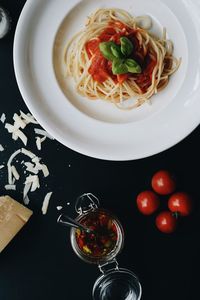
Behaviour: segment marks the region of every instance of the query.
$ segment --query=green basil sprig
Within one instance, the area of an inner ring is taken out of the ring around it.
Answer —
[[[131,73],[135,73],[137,74],[142,72],[141,68],[137,62],[133,59],[117,59],[117,58],[113,60],[112,66],[112,70],[113,74],[117,75],[118,74],[125,74],[129,72]]]
[[[142,71],[142,70],[139,64],[133,59],[129,59],[131,58],[127,59],[126,58],[125,65],[127,66],[128,72],[133,73],[141,73]]]
[[[113,74],[117,75],[118,74],[125,74],[129,72],[132,73],[141,73],[142,71],[140,66],[134,59],[128,58],[132,53],[133,51],[133,46],[130,40],[126,37],[121,37],[120,40],[121,44],[119,45],[111,41],[107,42],[103,42],[99,44],[99,48],[103,56],[107,59],[111,61],[112,61],[112,70]]]
[[[126,37],[122,37],[120,38],[121,46],[121,51],[124,56],[127,57],[133,52],[133,45],[130,40]]]
[[[123,56],[121,52],[120,47],[120,46],[111,41],[109,42],[103,42],[99,44],[99,47],[101,52],[105,58],[112,61],[116,58],[124,57]]]
[[[117,58],[113,60],[112,67],[112,73],[116,75],[119,74],[124,74],[128,73],[128,69],[126,65],[124,60],[121,59],[117,59]]]

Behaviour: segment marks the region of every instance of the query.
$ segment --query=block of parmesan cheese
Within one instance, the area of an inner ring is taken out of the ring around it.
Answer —
[[[26,223],[29,219],[33,212],[10,197],[8,196],[3,196],[1,197],[0,198],[0,252],[4,249],[13,238],[18,232]]]

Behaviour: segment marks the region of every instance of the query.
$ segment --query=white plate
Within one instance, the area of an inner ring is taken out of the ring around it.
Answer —
[[[146,0],[67,0],[27,0],[17,26],[14,43],[14,65],[17,81],[22,95],[29,109],[45,129],[59,141],[74,150],[89,156],[110,160],[129,160],[143,158],[160,152],[176,144],[189,134],[199,123],[200,117],[200,0],[156,0],[152,1]],[[152,30],[161,32],[163,26],[167,28],[169,38],[173,40],[175,45],[175,55],[183,60],[180,69],[171,79],[166,89],[152,98],[152,105],[146,104],[137,109],[126,112],[119,110],[113,105],[99,100],[91,101],[77,95],[72,81],[63,81],[62,66],[60,59],[64,44],[70,37],[84,26],[86,17],[100,7],[113,7],[122,8],[135,15],[141,15],[148,14],[153,18],[155,26]]]

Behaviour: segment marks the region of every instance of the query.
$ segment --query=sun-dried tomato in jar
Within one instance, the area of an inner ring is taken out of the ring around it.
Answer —
[[[111,214],[107,210],[97,209],[84,214],[78,218],[79,223],[80,223],[90,230],[89,232],[78,229],[73,229],[72,236],[72,245],[77,254],[83,259],[95,263],[102,261],[106,261],[112,259],[121,249],[123,245],[123,231],[121,225],[117,219]]]
[[[104,213],[93,212],[89,215],[81,220],[80,219],[80,223],[91,230],[91,232],[82,231],[78,229],[76,231],[76,237],[77,243],[81,251],[83,251],[86,255],[96,257],[100,257],[104,256],[108,254],[115,249],[116,244],[118,239],[118,234],[117,225],[114,219]]]

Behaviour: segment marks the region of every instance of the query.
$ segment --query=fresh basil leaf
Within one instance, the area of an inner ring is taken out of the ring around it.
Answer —
[[[123,58],[123,54],[121,53],[121,49],[120,45],[118,45],[114,43],[111,45],[111,51],[113,55],[117,58]]]
[[[107,59],[113,61],[115,59],[115,55],[112,52],[111,47],[113,46],[114,48],[115,44],[114,42],[103,42],[99,44],[99,48],[103,56]]]
[[[141,73],[142,71],[141,67],[140,66],[134,59],[126,59],[125,64],[128,70],[128,72],[133,73]]]
[[[121,51],[124,56],[127,57],[132,53],[133,49],[133,45],[130,40],[126,37],[122,37],[120,38],[121,46]]]
[[[126,65],[125,66],[124,61],[123,59],[115,58],[112,63],[112,70],[113,74],[117,75],[118,74],[123,74],[128,73],[128,69]]]

